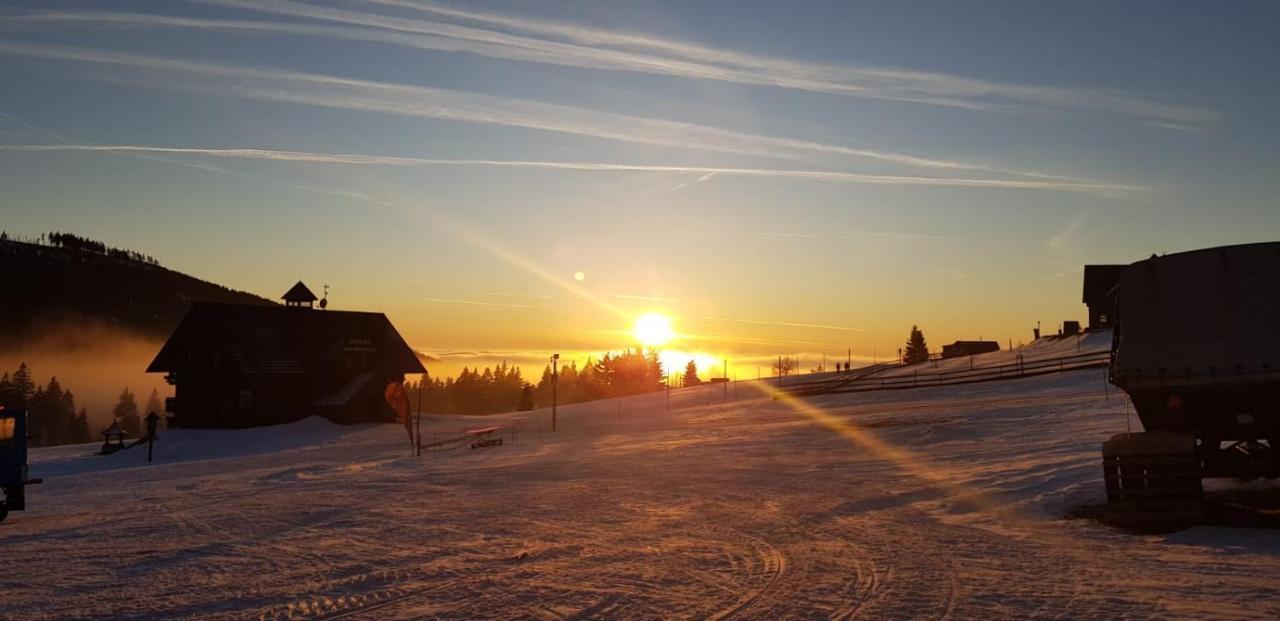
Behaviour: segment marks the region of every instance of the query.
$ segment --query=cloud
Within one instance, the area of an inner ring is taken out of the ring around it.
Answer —
[[[822,239],[844,241],[858,241],[866,239],[886,238],[891,239],[904,239],[934,241],[957,239],[959,237],[940,235],[915,233],[862,231],[856,231],[833,234],[795,233],[783,232],[755,232],[750,235],[762,237],[772,237],[788,239]]]
[[[97,27],[186,28],[254,34],[269,33],[366,41],[417,49],[474,54],[493,58],[599,70],[632,72],[818,92],[841,96],[905,102],[989,112],[1030,113],[1045,110],[1076,110],[1116,114],[1142,119],[1150,126],[1183,131],[1215,122],[1219,116],[1210,110],[1112,90],[1013,84],[946,74],[879,67],[853,67],[807,63],[712,48],[649,36],[585,27],[571,23],[515,17],[402,0],[365,0],[370,4],[408,8],[436,16],[482,24],[484,28],[284,1],[252,0],[196,0],[206,4],[341,24],[345,26],[274,21],[225,20],[127,13],[83,12],[32,13],[5,18],[8,27],[79,22]],[[519,31],[538,36],[515,35],[492,28]]]
[[[579,309],[522,304],[509,303],[475,300],[451,298],[420,297],[419,300],[428,303],[460,305],[494,307],[559,312],[570,312],[575,313],[588,312],[583,309]]]
[[[363,0],[368,5],[408,9],[435,19],[415,19],[365,11],[352,11],[283,0],[196,0],[206,4],[410,34],[418,37],[392,40],[367,32],[327,33],[334,36],[372,40],[441,51],[463,52],[503,59],[603,70],[625,71],[807,91],[862,98],[905,102],[991,112],[1032,112],[1040,110],[1073,110],[1117,114],[1147,120],[1151,125],[1181,129],[1212,123],[1218,116],[1212,111],[1137,94],[1112,90],[1015,84],[940,73],[871,66],[847,66],[802,62],[704,46],[642,34],[614,31],[572,23],[451,7],[415,0]],[[440,19],[469,22],[473,26],[445,22]],[[299,34],[326,35],[318,30]]]
[[[125,145],[52,144],[0,145],[0,151],[21,152],[97,152],[144,153],[253,160],[367,166],[419,167],[426,166],[453,166],[519,168],[607,172],[682,173],[803,180],[861,184],[1069,191],[1112,195],[1139,192],[1141,187],[1112,184],[1063,183],[1054,181],[983,179],[868,174],[811,170],[648,165],[592,162],[470,159],[448,159],[323,153],[241,148],[223,149]],[[783,233],[755,233],[762,236],[793,237],[823,237]]]
[[[1047,242],[1048,249],[1060,249],[1068,246],[1073,243],[1084,220],[1084,212],[1081,211],[1076,213],[1061,231],[1051,237]]]
[[[680,301],[676,298],[657,296],[651,296],[628,294],[615,293],[610,295],[611,297],[619,299],[665,303],[672,303]]]
[[[525,128],[625,142],[769,158],[809,159],[829,157],[871,159],[907,166],[1016,176],[1090,185],[1096,182],[1033,171],[1002,168],[981,164],[739,132],[689,123],[591,110],[578,107],[460,91],[265,68],[250,68],[100,50],[0,42],[0,53],[130,68],[119,80],[170,89],[329,108]],[[94,79],[111,79],[95,72]]]
[[[362,0],[367,4],[413,9],[420,12],[569,41],[597,49],[633,50],[657,56],[651,66],[663,68],[662,60],[681,59],[711,66],[723,73],[723,80],[843,95],[990,111],[1017,111],[1032,108],[1070,109],[1111,113],[1147,119],[1181,128],[1213,122],[1218,117],[1214,112],[1197,107],[1167,102],[1135,94],[1099,89],[1079,89],[1006,83],[946,74],[881,67],[855,67],[801,62],[714,48],[642,34],[613,31],[568,22],[513,16],[441,5],[419,0]],[[245,0],[232,0],[243,5]]]
[[[868,331],[861,328],[821,324],[769,321],[708,316],[696,319],[711,321],[741,323],[748,324],[813,329],[867,333]]]
[[[1036,284],[1041,284],[1060,279],[1070,275],[1082,273],[1082,267],[1077,267],[1071,269],[1049,275],[1038,280]]]

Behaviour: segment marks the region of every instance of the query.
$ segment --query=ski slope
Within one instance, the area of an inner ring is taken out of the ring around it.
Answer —
[[[663,394],[563,407],[553,435],[547,410],[482,418],[424,417],[426,440],[494,424],[510,425],[501,448],[446,450],[412,458],[404,430],[394,426],[340,427],[315,418],[267,429],[228,431],[179,430],[162,433],[152,465],[140,448],[106,457],[86,456],[93,446],[33,450],[33,475],[47,478],[29,494],[29,509],[0,526],[0,551],[5,563],[0,618],[412,619],[419,618],[570,619],[594,618],[811,619],[1273,619],[1280,616],[1280,530],[1203,526],[1165,535],[1135,535],[1072,516],[1102,501],[1099,443],[1126,428],[1126,403],[1096,369],[1008,381],[776,401],[767,397],[768,382],[691,388]]]

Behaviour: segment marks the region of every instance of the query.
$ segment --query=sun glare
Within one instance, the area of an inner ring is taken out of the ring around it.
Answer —
[[[644,347],[657,347],[668,343],[673,337],[671,322],[669,318],[659,313],[648,313],[636,319],[634,329],[634,336]]]

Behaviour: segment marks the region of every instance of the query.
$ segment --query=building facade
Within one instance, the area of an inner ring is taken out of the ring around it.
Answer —
[[[974,355],[999,351],[999,344],[994,341],[957,341],[951,344],[943,346],[941,356],[944,359]]]
[[[1088,330],[1109,329],[1114,318],[1115,295],[1123,270],[1128,266],[1122,265],[1085,265],[1084,272],[1082,302],[1087,305],[1089,317]]]
[[[316,299],[300,282],[286,297],[285,307],[218,303],[195,303],[149,366],[146,372],[163,373],[176,392],[167,404],[170,424],[179,427],[212,428],[239,428],[285,423],[316,414],[341,423],[395,421],[395,414],[384,400],[387,385],[404,381],[404,375],[426,372],[417,356],[382,313],[315,310],[310,303]]]

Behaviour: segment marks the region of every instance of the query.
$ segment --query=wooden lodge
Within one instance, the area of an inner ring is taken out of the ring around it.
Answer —
[[[999,344],[994,341],[975,341],[959,340],[951,344],[943,346],[941,356],[944,359],[969,356],[974,355],[999,351]]]
[[[404,375],[426,372],[421,362],[383,313],[315,310],[316,296],[300,282],[284,296],[284,306],[217,303],[195,303],[149,366],[147,372],[166,373],[166,381],[175,387],[175,396],[167,402],[170,424],[179,427],[210,428],[242,428],[291,422],[315,414],[342,423],[394,421],[396,416],[384,399],[387,385],[403,381]]]

